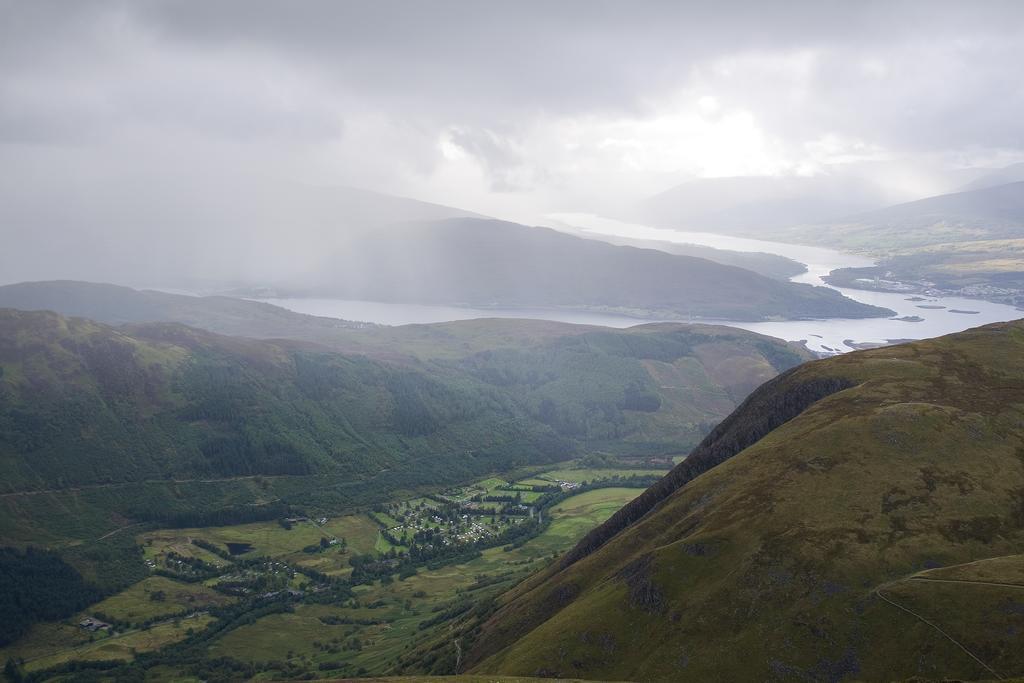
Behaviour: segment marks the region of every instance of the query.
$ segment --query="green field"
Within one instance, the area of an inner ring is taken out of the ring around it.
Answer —
[[[501,676],[494,676],[459,675],[455,676],[408,676],[381,678],[361,679],[362,683],[589,683],[580,679],[518,677],[514,676],[509,677]]]
[[[530,487],[535,486],[551,486],[554,482],[540,477],[547,475],[538,475],[533,477],[515,482],[518,485],[522,485]]]
[[[389,529],[400,525],[401,523],[396,519],[387,513],[385,512],[372,512],[373,515],[384,527]]]
[[[473,484],[472,488],[475,488],[487,491],[495,489],[500,486],[506,485],[510,483],[503,479],[495,477],[491,477],[480,481]]]
[[[500,548],[485,549],[479,559],[430,571],[421,569],[417,575],[385,585],[359,586],[356,590],[360,607],[299,605],[292,614],[271,615],[227,634],[211,647],[209,656],[228,656],[245,661],[263,662],[273,659],[294,659],[314,667],[326,662],[338,663],[340,671],[352,672],[361,666],[371,671],[386,671],[397,664],[409,645],[430,641],[434,631],[419,629],[420,623],[438,614],[432,610],[466,599],[476,601],[512,584],[548,563],[553,555],[567,549],[592,528],[640,493],[642,489],[610,488],[592,491],[568,498],[552,512],[553,522],[542,534],[516,549],[507,552]],[[332,616],[389,621],[378,625],[325,625],[319,618]],[[473,588],[479,576],[502,577],[501,581],[482,588]],[[362,649],[351,648],[352,639],[358,639]]]
[[[218,606],[233,602],[232,598],[220,594],[200,583],[186,583],[160,576],[151,576],[121,592],[89,608],[89,613],[101,613],[117,620],[137,623],[162,616],[182,613],[188,611],[203,611],[212,606]],[[156,599],[160,594],[164,595],[162,600]]]
[[[88,634],[75,626],[60,624],[44,624],[35,626],[29,634],[13,646],[0,650],[0,659],[24,658],[26,671],[34,671],[56,666],[69,661],[129,660],[137,653],[153,651],[184,638],[190,629],[197,631],[205,628],[213,619],[206,615],[199,615],[153,626],[147,630],[135,629],[111,636],[97,635],[91,642]],[[68,647],[69,642],[73,643],[73,647]]]
[[[229,526],[165,530],[143,533],[139,538],[147,550],[147,555],[154,556],[169,550],[224,563],[219,558],[191,544],[189,539],[196,538],[220,545],[226,551],[228,543],[247,543],[253,547],[246,557],[258,556],[279,557],[301,552],[304,547],[319,543],[321,537],[345,539],[350,549],[356,552],[370,552],[376,547],[380,527],[365,515],[348,515],[329,519],[322,527],[310,521],[294,523],[291,529],[287,529],[275,521]]]
[[[668,470],[648,469],[619,469],[601,468],[595,469],[581,468],[579,469],[560,469],[547,471],[538,476],[524,481],[530,485],[549,485],[553,482],[557,481],[576,482],[591,482],[615,477],[654,476],[665,474]]]
[[[577,541],[590,530],[605,520],[631,500],[641,493],[644,489],[624,488],[602,488],[574,496],[556,506],[552,512],[553,520],[551,525],[536,541],[541,545],[550,547],[553,552],[559,552],[566,549]]]

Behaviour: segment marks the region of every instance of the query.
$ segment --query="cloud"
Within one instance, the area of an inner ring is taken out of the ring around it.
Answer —
[[[210,191],[223,178],[251,175],[326,185],[347,183],[522,220],[553,210],[602,210],[658,191],[689,177],[740,174],[811,174],[854,163],[913,162],[919,165],[968,165],[1024,159],[1024,90],[1019,85],[1019,65],[1024,62],[1024,6],[1016,1],[975,3],[935,1],[633,2],[578,0],[495,3],[443,0],[430,3],[236,0],[205,3],[158,0],[0,1],[0,199],[73,195],[83,180],[132,186],[136,176],[187,193]],[[197,173],[205,183],[179,181]],[[903,183],[925,192],[927,183]]]

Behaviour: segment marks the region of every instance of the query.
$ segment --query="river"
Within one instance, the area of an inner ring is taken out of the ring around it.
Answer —
[[[822,276],[837,268],[870,266],[874,261],[863,256],[828,249],[705,233],[654,228],[581,213],[560,213],[547,216],[552,222],[568,225],[595,235],[618,235],[632,238],[694,244],[738,251],[773,253],[787,257],[806,265],[808,271],[791,279],[795,282],[830,287],[857,301],[887,308],[896,312],[896,317],[855,320],[834,319],[766,322],[748,322],[724,320],[701,320],[749,330],[792,341],[803,341],[813,351],[827,353],[851,351],[854,344],[884,343],[895,340],[930,338],[985,324],[1024,317],[1024,313],[1011,306],[957,297],[946,297],[915,300],[912,294],[880,292],[834,287],[822,281]],[[301,313],[391,325],[438,322],[488,317],[531,318],[622,328],[651,321],[613,315],[554,309],[483,309],[331,299],[278,299],[260,299]],[[896,318],[911,316],[922,318],[920,322],[907,322]],[[975,313],[958,313],[953,311],[971,311]]]

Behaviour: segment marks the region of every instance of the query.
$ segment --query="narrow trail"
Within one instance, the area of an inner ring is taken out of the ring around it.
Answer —
[[[1003,679],[1003,677],[991,667],[978,657],[965,646],[937,625],[923,616],[904,606],[886,597],[880,592],[884,586],[880,586],[874,590],[874,594],[887,603],[909,614],[921,622],[932,628],[958,647],[997,679]]]
[[[0,498],[25,497],[49,494],[57,494],[140,486],[150,484],[166,485],[185,484],[212,484],[226,482],[252,480],[258,479],[269,480],[302,478],[327,480],[338,479],[339,475],[327,473],[323,474],[272,475],[260,474],[224,477],[176,479],[147,479],[136,481],[83,485],[60,488],[24,490],[0,493]],[[355,486],[371,482],[381,475],[391,471],[391,468],[383,468],[373,473],[373,475],[365,479],[342,480],[342,484],[346,486]]]
[[[34,496],[38,495],[68,493],[136,486],[148,484],[175,484],[198,483],[215,483],[233,481],[250,480],[259,478],[268,479],[286,478],[293,475],[246,475],[233,477],[215,478],[171,479],[151,479],[132,482],[123,482],[87,485],[69,487],[53,489],[40,489],[0,493],[0,498]]]
[[[95,540],[100,541],[110,537],[126,529],[129,529],[135,527],[142,526],[145,522],[140,522],[117,528],[105,534],[97,539]]]
[[[948,583],[991,586],[1024,589],[1024,584],[1008,583],[983,581],[969,580],[945,579],[933,578],[921,576],[910,577],[910,580],[939,583]]]

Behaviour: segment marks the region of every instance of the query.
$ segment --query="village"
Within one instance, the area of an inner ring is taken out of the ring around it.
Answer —
[[[401,549],[416,543],[426,549],[478,544],[499,535],[526,520],[540,518],[541,512],[536,503],[544,494],[570,491],[580,486],[580,482],[562,481],[517,482],[509,483],[495,477],[464,487],[455,487],[422,498],[379,505],[370,512],[370,516],[381,528],[382,535],[386,542]]]

